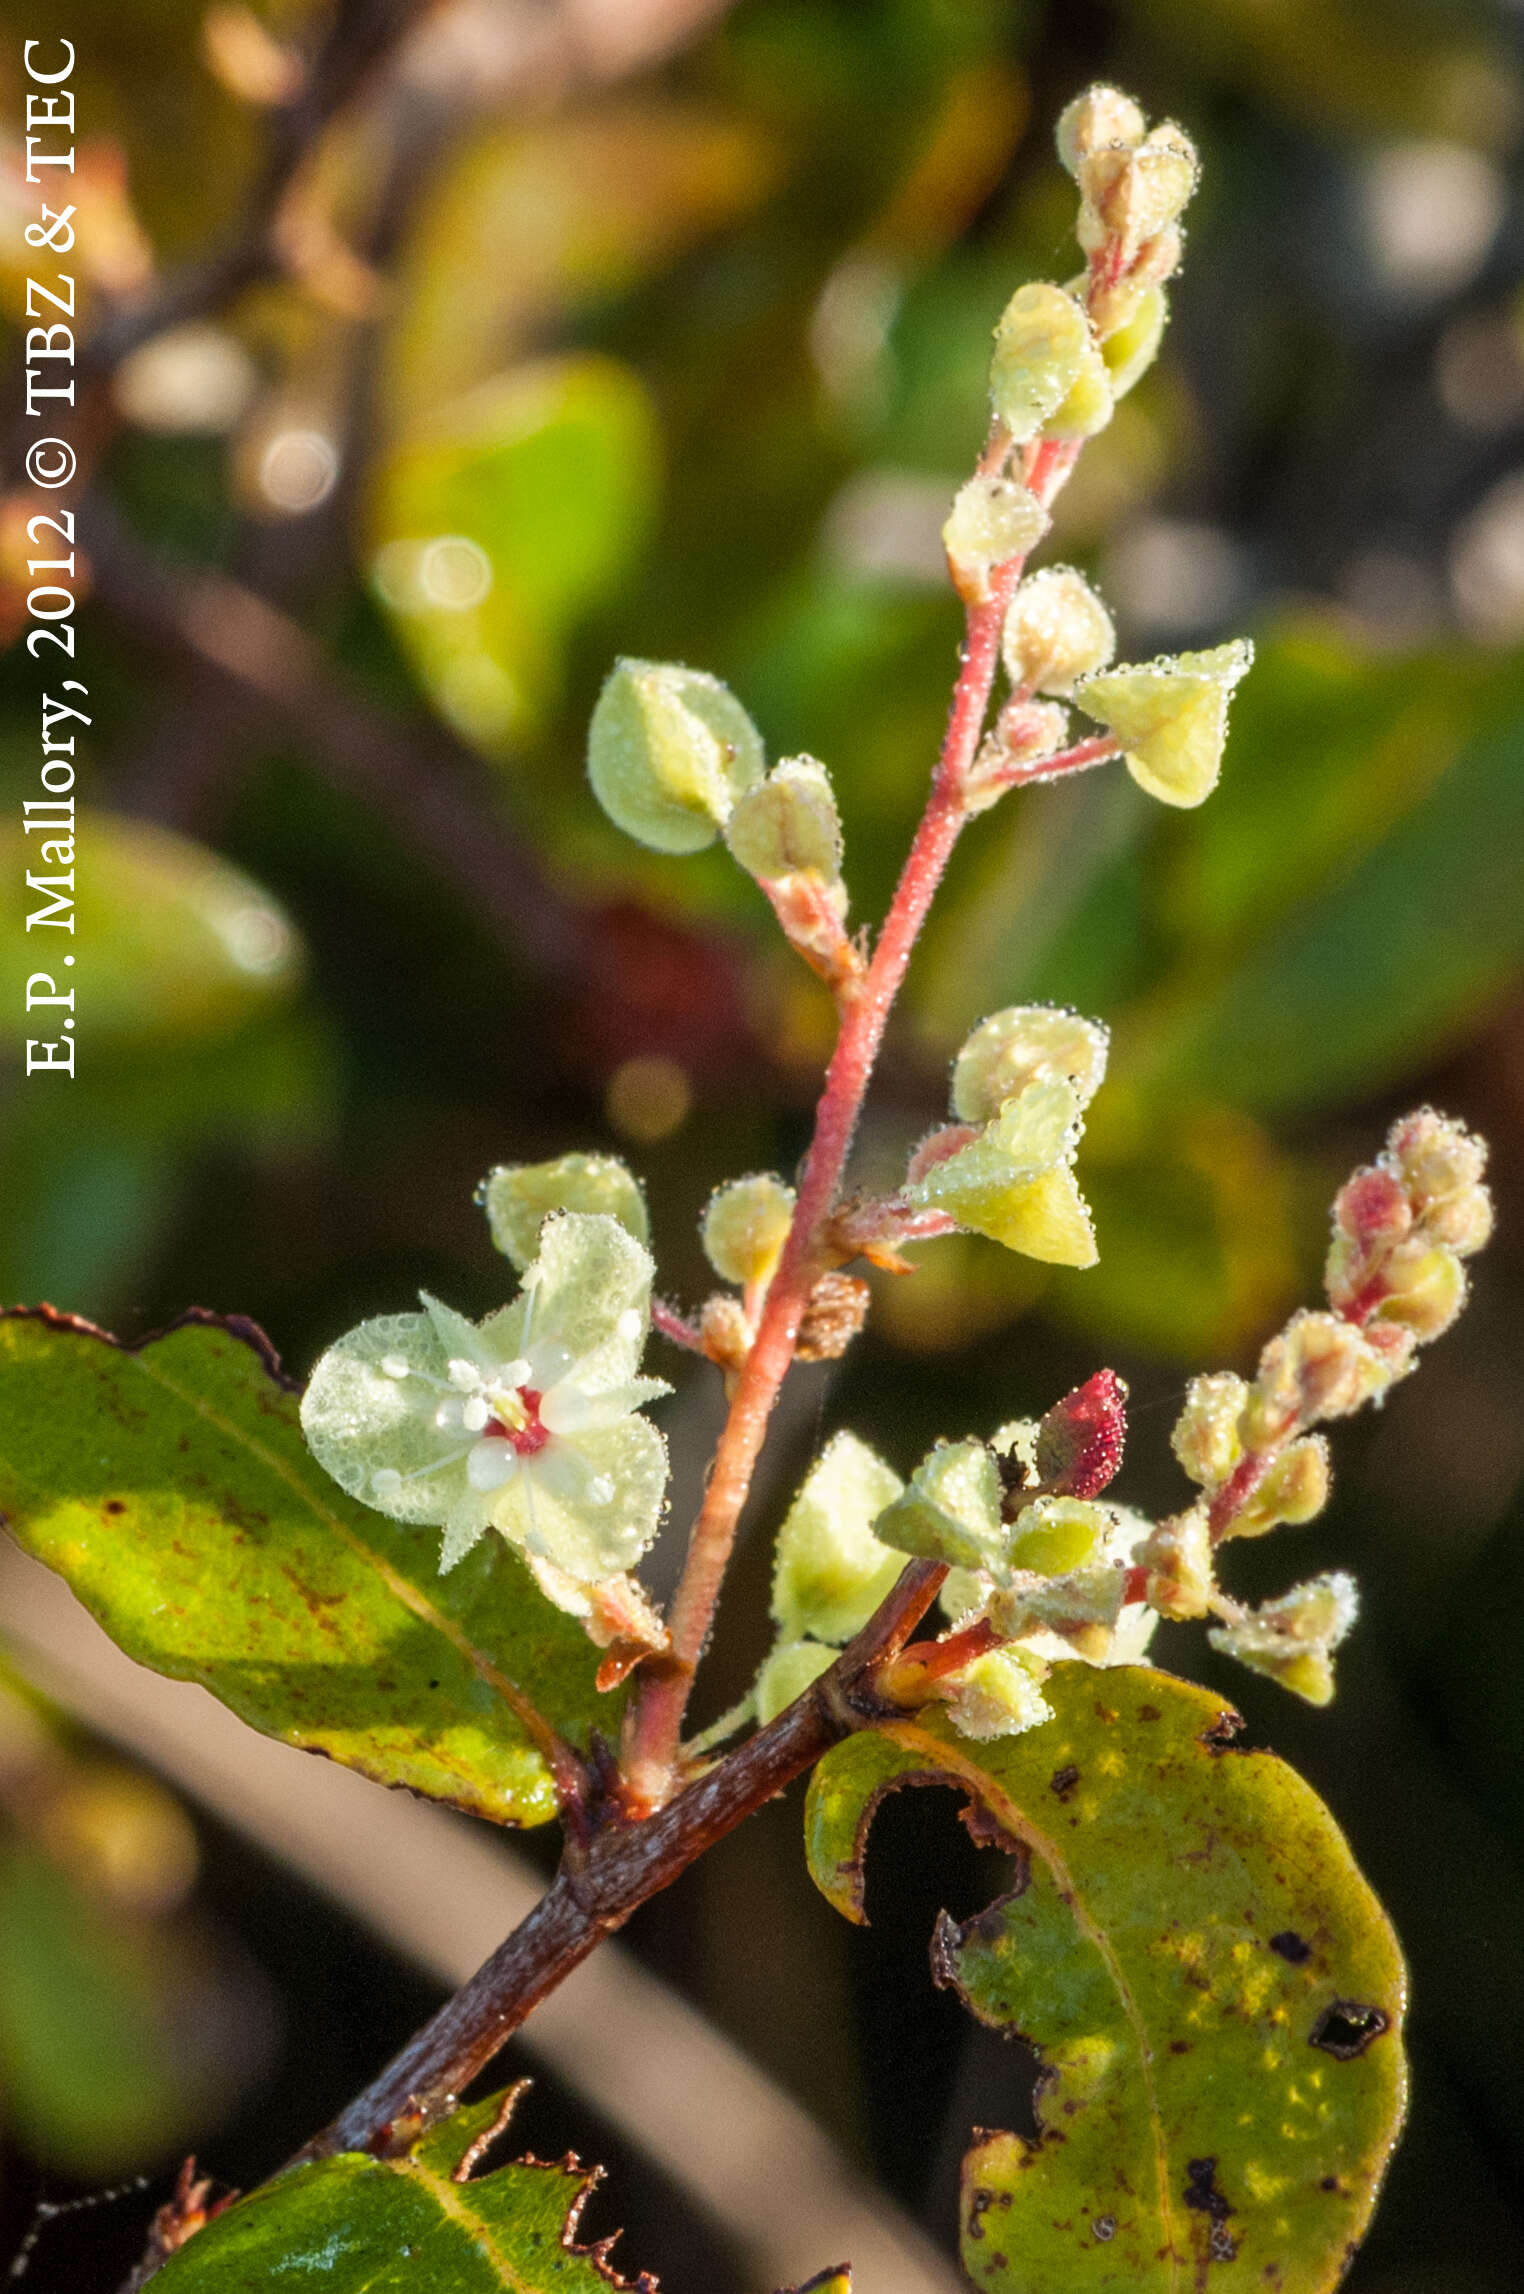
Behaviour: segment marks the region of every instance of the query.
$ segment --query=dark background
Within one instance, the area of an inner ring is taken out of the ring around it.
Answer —
[[[77,1084],[0,1085],[0,1287],[142,1333],[192,1302],[255,1316],[298,1370],[340,1329],[427,1286],[480,1313],[504,1286],[470,1191],[490,1163],[606,1144],[647,1180],[664,1291],[702,1296],[696,1219],[717,1180],[801,1154],[829,1014],[724,856],[666,862],[620,841],[586,796],[580,749],[591,698],[616,651],[693,660],[729,678],[777,752],[818,752],[840,790],[856,914],[881,914],[941,729],[959,622],[935,558],[945,500],[979,444],[987,330],[1015,283],[1073,271],[1073,189],[1051,158],[1050,121],[1078,86],[1110,76],[1198,138],[1205,166],[1165,352],[1063,496],[1052,550],[1099,580],[1132,654],[1253,633],[1222,789],[1202,813],[1168,817],[1104,773],[997,813],[970,834],[918,963],[861,1139],[861,1170],[885,1176],[941,1110],[945,1062],[974,1018],[1014,998],[1056,995],[1112,1024],[1114,1057],[1079,1167],[1100,1226],[1101,1267],[1052,1279],[980,1242],[936,1245],[836,1371],[805,1371],[759,1486],[702,1709],[740,1695],[766,1643],[767,1531],[821,1436],[849,1423],[905,1469],[929,1441],[1040,1408],[1105,1360],[1132,1382],[1128,1500],[1161,1511],[1182,1502],[1167,1431],[1191,1369],[1246,1364],[1292,1303],[1314,1295],[1330,1193],[1398,1111],[1429,1098],[1492,1139],[1500,1218],[1465,1317],[1379,1415],[1339,1430],[1335,1501],[1317,1528],[1235,1551],[1234,1588],[1255,1597],[1326,1565],[1354,1568],[1366,1602],[1331,1709],[1312,1713],[1173,1631],[1159,1657],[1218,1686],[1328,1800],[1394,1917],[1414,1967],[1414,2121],[1352,2283],[1366,2294],[1492,2294],[1524,2272],[1524,2067],[1520,1161],[1524,1057],[1524,11],[1501,0],[744,1],[640,59],[566,46],[554,6],[438,8],[278,189],[281,273],[254,276],[261,159],[288,131],[252,100],[286,54],[319,49],[325,10],[100,4],[49,18],[78,43],[94,232],[79,258],[98,324],[228,246],[185,331],[134,348],[93,388],[82,651],[96,706],[84,760],[100,866]],[[226,2182],[256,2180],[353,2090],[432,2003],[422,1981],[202,1812],[195,1887],[125,1912],[70,1829],[12,1791],[0,1847],[0,2258],[21,2240],[39,2193],[88,2192],[196,2149]],[[989,1883],[942,1795],[910,1795],[881,1818],[868,1934],[835,1923],[803,1875],[796,1796],[765,1811],[629,1930],[634,1947],[733,2032],[946,2243],[963,2136],[1021,2110],[1009,2060],[925,1980],[935,1910],[968,1911]],[[596,2221],[673,2288],[740,2286],[731,2252],[574,2101],[542,2085],[527,2135],[543,2156],[573,2142],[615,2170]],[[140,2245],[144,2199],[128,2196],[49,2229],[30,2283],[105,2287]],[[183,2089],[139,2075],[188,1950],[212,1971]],[[667,1365],[679,1492],[694,1490],[716,1418],[706,1372]],[[0,731],[6,810],[35,772],[33,676],[11,657]],[[116,1773],[124,1838],[184,1840],[162,1788]],[[95,2052],[45,2042],[82,2019],[66,1951],[99,1973]],[[0,503],[0,613],[17,629],[23,543]],[[411,540],[464,536],[429,605]],[[193,2101],[196,2046],[226,2058],[221,2117]],[[18,120],[19,9],[6,5],[6,120]],[[101,1754],[66,1736],[53,1775],[96,1775]],[[114,1973],[90,1946],[102,1923],[137,1939]],[[7,230],[0,291],[19,315],[19,230]],[[208,600],[230,617],[232,670],[206,644]],[[350,6],[346,38],[387,13]]]

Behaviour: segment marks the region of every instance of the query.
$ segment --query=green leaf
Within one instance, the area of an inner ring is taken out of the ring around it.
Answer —
[[[607,2261],[608,2239],[586,2247],[576,2243],[577,2219],[599,2176],[570,2158],[552,2166],[527,2159],[455,2180],[471,2146],[505,2120],[519,2089],[456,2113],[395,2161],[344,2153],[279,2177],[213,2220],[164,2265],[156,2280],[166,2294],[259,2294],[277,2277],[299,2285],[319,2276],[325,2294],[381,2294],[382,2288],[413,2286],[450,2294],[602,2294],[618,2283]],[[656,2294],[644,2273],[632,2283],[631,2294]]]
[[[1312,2294],[1334,2286],[1365,2226],[1404,2112],[1403,1965],[1389,1926],[1331,1817],[1308,1786],[1273,1755],[1233,1751],[1225,1741],[1234,1720],[1207,1691],[1140,1667],[1095,1674],[1079,1665],[1056,1667],[1045,1688],[1056,1718],[1028,1734],[971,1747],[942,1721],[906,1720],[846,1740],[818,1765],[806,1808],[806,1844],[814,1879],[848,1919],[862,1920],[865,1837],[881,1797],[908,1781],[948,1782],[968,1794],[981,1838],[1009,1846],[1018,1858],[1014,1889],[967,1923],[938,1920],[932,1967],[982,2021],[1031,2041],[1047,2068],[1036,2094],[1038,2139],[984,2132],[964,2161],[962,2255],[974,2282],[1003,2294],[1094,2294],[1120,2288],[1164,2294],[1207,2285],[1210,2263],[1238,2260],[1234,2283]]]
[[[0,1317],[0,1515],[23,1547],[57,1570],[128,1655],[160,1672],[201,1683],[261,1732],[503,1823],[536,1824],[555,1813],[550,1773],[533,1740],[537,1715],[571,1739],[617,1725],[618,1701],[595,1693],[596,1655],[575,1623],[551,1608],[500,1538],[487,1538],[453,1573],[439,1577],[437,1532],[403,1528],[345,1496],[313,1460],[299,1430],[296,1399],[255,1326],[198,1315],[130,1350],[86,1324],[45,1309]]]

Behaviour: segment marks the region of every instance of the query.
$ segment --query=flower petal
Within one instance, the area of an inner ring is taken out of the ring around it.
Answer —
[[[455,1493],[464,1485],[461,1433],[437,1427],[435,1420],[446,1379],[446,1352],[428,1315],[409,1314],[370,1319],[347,1333],[318,1360],[301,1405],[302,1427],[315,1458],[348,1494],[405,1523],[443,1523]]]
[[[668,1382],[651,1377],[635,1378],[620,1386],[589,1391],[580,1374],[583,1366],[579,1364],[560,1382],[543,1393],[540,1406],[540,1421],[553,1435],[576,1435],[586,1431],[611,1427],[649,1401],[673,1391]]]
[[[656,1430],[640,1417],[625,1417],[611,1427],[592,1430],[573,1439],[555,1439],[524,1463],[521,1471],[499,1496],[492,1511],[495,1525],[512,1541],[550,1561],[580,1582],[592,1584],[631,1568],[655,1536],[664,1496],[668,1470],[665,1444]]]
[[[646,1249],[613,1218],[599,1214],[561,1213],[548,1219],[541,1231],[540,1253],[525,1277],[525,1294],[534,1298],[523,1337],[523,1350],[539,1368],[538,1352],[549,1342],[564,1347],[570,1360],[577,1361],[610,1342],[636,1350],[620,1381],[632,1374],[646,1332],[654,1264]]]

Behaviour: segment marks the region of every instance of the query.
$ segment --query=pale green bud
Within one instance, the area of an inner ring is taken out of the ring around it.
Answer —
[[[779,1531],[773,1568],[772,1615],[784,1639],[844,1643],[867,1622],[893,1585],[903,1565],[903,1556],[874,1535],[874,1521],[903,1491],[902,1479],[876,1453],[849,1431],[834,1435],[807,1475]]]
[[[702,1243],[707,1258],[723,1279],[747,1285],[768,1279],[774,1271],[788,1235],[795,1204],[795,1192],[774,1174],[762,1174],[736,1180],[717,1190],[707,1205],[702,1228]]]
[[[1267,1470],[1246,1503],[1235,1514],[1222,1534],[1226,1537],[1257,1536],[1279,1525],[1300,1526],[1315,1518],[1326,1505],[1330,1484],[1330,1460],[1327,1439],[1315,1433],[1292,1442]]]
[[[989,1598],[986,1614],[995,1631],[1014,1640],[1023,1640],[1046,1653],[1046,1635],[1055,1634],[1093,1662],[1104,1662],[1124,1606],[1125,1572],[1116,1566],[1086,1566],[1048,1578],[1023,1576],[1007,1587],[995,1587]]]
[[[1472,1255],[1486,1244],[1493,1230],[1494,1212],[1490,1191],[1484,1186],[1476,1185],[1462,1188],[1429,1204],[1423,1215],[1423,1231],[1436,1242],[1446,1245],[1460,1257]]]
[[[740,866],[759,881],[771,882],[808,871],[831,883],[840,877],[844,843],[837,808],[826,768],[811,757],[803,756],[781,761],[761,784],[740,797],[725,828],[725,842]]]
[[[737,800],[762,779],[766,763],[761,736],[740,704],[719,679],[684,666],[621,658],[603,686],[589,729],[588,770],[594,793],[611,819],[635,839],[666,853],[691,853],[711,844],[729,818]]]
[[[1098,82],[1071,101],[1059,116],[1054,135],[1060,162],[1071,175],[1077,175],[1083,160],[1096,150],[1113,144],[1131,148],[1142,141],[1146,127],[1145,115],[1135,101],[1110,85]]]
[[[1351,1413],[1390,1385],[1394,1370],[1355,1325],[1332,1313],[1304,1309],[1263,1349],[1255,1380],[1240,1418],[1240,1433],[1246,1448],[1260,1450],[1272,1445],[1295,1427]]]
[[[1013,295],[995,329],[990,379],[993,412],[1017,445],[1031,439],[1063,405],[1095,352],[1090,320],[1081,304],[1057,286],[1043,283],[1024,286]]]
[[[1199,176],[1199,161],[1189,137],[1174,123],[1166,122],[1153,129],[1135,148],[1098,147],[1082,158],[1077,172],[1082,198],[1076,237],[1091,256],[1109,243],[1119,248],[1123,267],[1129,267],[1145,245],[1173,226],[1194,192]]]
[[[1279,1680],[1286,1688],[1319,1706],[1331,1701],[1334,1686],[1331,1653],[1346,1636],[1358,1611],[1358,1594],[1353,1578],[1335,1571],[1298,1586],[1279,1599],[1262,1605],[1238,1623],[1208,1631],[1211,1644],[1258,1672]]]
[[[1036,1083],[1064,1082],[1072,1090],[1077,1109],[1089,1104],[1104,1078],[1110,1038],[1106,1027],[1064,1007],[1044,1005],[1008,1007],[985,1018],[968,1037],[954,1063],[950,1100],[955,1114],[965,1122],[986,1123],[998,1116],[1005,1105]]]
[[[1078,682],[1075,697],[1080,707],[1100,722],[1124,745],[1126,767],[1141,787],[1161,801],[1184,808],[1201,804],[1217,782],[1226,735],[1228,702],[1231,691],[1253,662],[1253,646],[1245,639],[1211,649],[1109,670]]]
[[[963,1669],[949,1685],[953,1692],[948,1697],[949,1715],[958,1734],[982,1743],[1027,1732],[1053,1716],[1039,1686],[1047,1670],[1040,1660],[1024,1650],[1008,1647],[988,1652]]]
[[[1238,1423],[1249,1391],[1245,1381],[1234,1373],[1201,1374],[1190,1380],[1185,1406],[1172,1432],[1171,1443],[1176,1457],[1188,1475],[1205,1488],[1213,1491],[1228,1479],[1243,1455]]]
[[[499,1165],[479,1185],[475,1199],[485,1208],[494,1245],[521,1271],[537,1254],[544,1219],[557,1211],[610,1215],[642,1245],[650,1239],[647,1212],[642,1189],[624,1164],[613,1156],[573,1152],[539,1164]]]
[[[1014,776],[1056,754],[1068,739],[1068,715],[1056,702],[1011,699],[1002,707],[991,731],[980,746],[963,786],[963,809],[970,817],[987,810],[1014,785]]]
[[[834,1660],[837,1652],[814,1641],[803,1640],[777,1645],[758,1671],[753,1692],[757,1720],[764,1728],[813,1684]]]
[[[1114,407],[1114,394],[1110,372],[1100,344],[1092,334],[1085,357],[1070,389],[1061,404],[1042,426],[1042,437],[1063,441],[1083,440],[1095,435],[1110,423]]]
[[[1047,567],[1024,579],[1013,594],[1002,634],[1003,660],[1013,686],[1066,697],[1072,693],[1077,678],[1098,672],[1113,658],[1116,634],[1104,604],[1079,573],[1068,566]]]
[[[976,605],[987,601],[994,569],[1014,557],[1024,557],[1042,537],[1049,523],[1046,511],[1029,490],[1017,481],[978,473],[958,490],[942,534],[953,582],[964,602]]]
[[[1103,344],[1103,354],[1110,377],[1113,399],[1121,400],[1154,362],[1168,318],[1168,299],[1162,285],[1146,286],[1133,315],[1109,333]]]
[[[1012,1528],[1007,1559],[1013,1569],[1048,1575],[1060,1575],[1090,1566],[1103,1550],[1112,1523],[1109,1510],[1083,1500],[1060,1497],[1039,1497],[1020,1511]]]
[[[1375,1312],[1381,1320],[1405,1325],[1421,1343],[1435,1339],[1454,1322],[1465,1302],[1468,1286],[1465,1272],[1455,1251],[1443,1245],[1428,1247],[1418,1238],[1397,1246],[1388,1257],[1383,1276],[1390,1288]]]
[[[1207,1508],[1203,1504],[1160,1523],[1136,1550],[1135,1561],[1148,1572],[1148,1604],[1165,1616],[1180,1622],[1206,1616],[1215,1592],[1212,1539]]]
[[[1487,1164],[1486,1141],[1466,1131],[1464,1125],[1427,1107],[1394,1123],[1388,1136],[1388,1154],[1420,1213],[1442,1198],[1480,1183]]]
[[[1005,1536],[1001,1515],[1001,1484],[993,1456],[982,1442],[967,1440],[955,1443],[939,1442],[917,1469],[908,1488],[880,1514],[874,1526],[877,1539],[899,1552],[969,1570],[1003,1567]]]

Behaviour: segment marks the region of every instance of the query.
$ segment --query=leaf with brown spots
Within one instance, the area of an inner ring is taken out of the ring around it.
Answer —
[[[320,2284],[326,2294],[378,2294],[384,2286],[450,2294],[658,2294],[654,2278],[621,2276],[609,2260],[613,2237],[589,2244],[578,2243],[579,2216],[601,2170],[584,2170],[573,2157],[551,2165],[529,2158],[478,2172],[480,2149],[503,2130],[518,2089],[459,2111],[394,2160],[348,2152],[283,2175],[215,2217],[164,2264],[152,2283],[165,2294],[259,2294],[272,2283]]]
[[[1055,1719],[1019,1737],[973,1745],[939,1718],[893,1721],[834,1747],[813,1773],[806,1814],[806,1846],[816,1883],[849,1919],[863,1918],[863,1855],[874,1809],[898,1785],[939,1780],[960,1788],[1021,1851],[1010,1892],[965,1924],[941,1915],[933,1941],[933,1971],[979,2018],[1040,2051],[1036,2138],[983,2132],[964,2161],[962,2257],[975,2285],[1005,2294],[1183,2294],[1243,2284],[1275,2294],[1326,2294],[1365,2229],[1404,2112],[1405,2072],[1399,2039],[1406,1980],[1394,1936],[1331,1816],[1308,1786],[1274,1755],[1227,1750],[1219,1701],[1197,1687],[1140,1667],[1097,1673],[1079,1663],[1057,1666],[1045,1688]]]
[[[135,1348],[124,1348],[88,1324],[44,1310],[0,1316],[0,1518],[25,1549],[58,1571],[123,1650],[153,1670],[200,1683],[261,1732],[503,1823],[535,1824],[554,1814],[549,1731],[585,1743],[592,1723],[617,1727],[619,1700],[595,1691],[598,1657],[576,1624],[540,1597],[518,1557],[490,1537],[447,1577],[438,1575],[436,1531],[403,1528],[347,1497],[313,1461],[300,1430],[295,1396],[255,1326],[198,1315]]]

